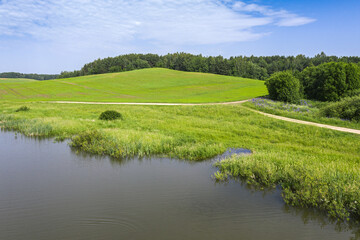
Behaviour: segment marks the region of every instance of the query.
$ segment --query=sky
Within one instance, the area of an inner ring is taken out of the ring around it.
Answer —
[[[292,55],[302,54],[313,56],[323,51],[328,55],[347,56],[360,56],[360,0],[240,0],[103,0],[0,0],[0,72],[47,73],[55,73],[80,69],[83,65],[96,59],[130,53],[149,53],[164,54],[176,52],[184,52],[214,56],[221,55],[226,57],[243,55],[247,56]]]

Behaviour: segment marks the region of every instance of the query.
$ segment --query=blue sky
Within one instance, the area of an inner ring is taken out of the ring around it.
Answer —
[[[66,0],[0,0],[0,72],[11,71],[30,73],[59,73],[59,71],[80,69],[84,64],[95,59],[129,53],[154,53],[163,54],[182,51],[196,54],[232,56],[245,55],[292,55],[303,54],[312,56],[323,51],[329,55],[348,56],[360,56],[360,0],[319,0],[315,1],[305,0],[244,0],[240,1],[232,0]]]

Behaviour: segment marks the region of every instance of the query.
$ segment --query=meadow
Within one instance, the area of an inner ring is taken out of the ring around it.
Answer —
[[[54,137],[58,139],[73,139],[70,144],[77,149],[91,153],[119,158],[156,155],[167,156],[194,161],[205,160],[222,153],[228,148],[248,148],[254,153],[246,157],[233,157],[217,164],[219,171],[214,176],[223,181],[229,176],[243,179],[256,186],[265,187],[274,187],[279,184],[283,189],[283,197],[290,204],[298,206],[318,208],[327,212],[333,217],[343,219],[351,216],[355,219],[359,219],[360,179],[359,169],[360,155],[360,145],[359,136],[315,127],[295,124],[271,119],[251,111],[239,105],[195,106],[140,106],[100,105],[74,105],[47,103],[27,103],[26,106],[31,110],[15,112],[22,104],[2,100],[0,104],[0,128],[18,131],[28,136]],[[122,114],[124,120],[104,121],[97,119],[104,110],[116,110]]]
[[[267,91],[263,81],[243,78],[201,73],[191,73],[159,68],[153,68],[117,73],[112,73],[86,76],[73,78],[49,80],[45,81],[35,81],[29,80],[25,81],[13,80],[0,80],[0,100],[25,101],[86,101],[109,102],[153,102],[186,103],[227,102],[247,99],[258,96],[266,95]]]
[[[70,145],[77,150],[99,155],[106,155],[116,158],[125,158],[151,156],[165,156],[192,161],[204,161],[224,152],[230,148],[243,148],[251,150],[252,154],[244,157],[234,156],[215,164],[220,170],[213,175],[215,179],[224,181],[230,178],[239,178],[258,188],[281,186],[285,202],[291,205],[319,209],[326,212],[335,219],[350,219],[360,220],[360,170],[358,166],[360,161],[360,143],[358,135],[280,121],[255,113],[242,105],[160,106],[101,105],[62,104],[47,102],[56,100],[138,102],[209,102],[241,100],[261,96],[267,94],[263,81],[198,73],[186,73],[164,69],[147,69],[135,71],[38,82],[0,83],[0,128],[17,131],[27,136],[52,137],[58,140],[70,139]],[[99,116],[106,110],[114,110],[121,113],[122,119],[111,121],[99,120]]]

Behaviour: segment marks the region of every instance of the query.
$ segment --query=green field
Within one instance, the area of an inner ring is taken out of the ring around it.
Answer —
[[[267,93],[262,81],[198,73],[187,73],[163,69],[148,69],[128,72],[88,76],[75,78],[44,81],[0,82],[0,128],[18,131],[28,136],[54,137],[60,139],[71,139],[71,143],[76,149],[95,154],[111,156],[119,160],[133,156],[143,156],[160,155],[195,161],[208,159],[222,153],[229,148],[248,148],[254,153],[245,157],[235,157],[225,160],[218,164],[219,172],[214,175],[218,179],[223,180],[230,176],[242,179],[253,185],[263,187],[274,187],[278,185],[282,186],[284,199],[291,205],[321,209],[333,217],[343,219],[350,217],[360,220],[360,153],[360,140],[358,135],[281,121],[258,114],[241,105],[173,106],[141,106],[60,104],[45,102],[57,100],[81,101],[142,102],[215,102],[241,100],[263,95]],[[108,121],[98,120],[100,114],[106,110],[118,110],[122,115],[124,120]],[[28,106],[28,111],[16,111],[23,106]]]
[[[36,82],[37,80],[30,79],[20,78],[0,78],[0,84],[7,83],[5,84],[16,83],[27,83]]]
[[[159,68],[153,68],[126,72],[95,75],[73,78],[42,81],[34,81],[30,80],[24,81],[12,80],[0,81],[0,100],[7,100],[34,101],[54,101],[58,100],[69,101],[87,101],[110,102],[154,102],[189,103],[218,102],[234,101],[247,99],[258,96],[266,95],[267,91],[263,81],[210,74],[183,72]]]

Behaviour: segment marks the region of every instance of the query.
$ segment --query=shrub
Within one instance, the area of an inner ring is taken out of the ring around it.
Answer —
[[[113,110],[108,110],[106,111],[101,113],[99,117],[100,120],[111,120],[122,119],[122,117],[121,113],[118,112]]]
[[[320,114],[323,116],[328,117],[334,117],[348,120],[360,122],[360,96],[357,96],[353,97],[349,97],[342,100],[341,101],[332,103],[324,107],[320,110]]]
[[[298,103],[300,99],[300,84],[299,80],[295,77],[294,77],[292,73],[288,71],[284,71],[286,72],[278,72],[273,74],[265,83],[266,85],[271,99],[285,102],[294,103]]]
[[[30,110],[30,108],[26,106],[22,106],[15,111],[15,112],[28,111]]]

